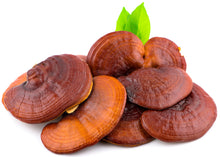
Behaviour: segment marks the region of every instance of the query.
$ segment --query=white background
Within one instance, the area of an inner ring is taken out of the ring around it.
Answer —
[[[52,55],[65,53],[86,55],[94,42],[103,35],[115,30],[116,21],[124,5],[130,13],[137,6],[143,2],[143,0],[128,1],[124,0],[111,1],[83,0],[59,0],[39,0],[35,1],[29,0],[0,0],[0,94],[2,94],[9,84],[13,81],[21,74],[29,69],[35,64],[43,60]],[[151,23],[151,37],[158,36],[166,37],[174,41],[177,45],[181,47],[181,52],[185,56],[187,63],[187,71],[193,80],[207,91],[213,98],[219,109],[220,101],[220,77],[219,73],[220,63],[219,59],[220,47],[220,4],[218,0],[186,0],[182,1],[170,0],[144,0],[145,4]],[[145,145],[130,148],[117,146],[101,142],[95,145],[70,155],[85,156],[156,156],[182,157],[191,156],[198,156],[202,155],[215,157],[220,156],[220,123],[218,117],[212,128],[201,138],[195,141],[186,143],[165,143],[157,140]],[[47,150],[41,142],[40,137],[41,131],[45,124],[27,124],[15,119],[10,113],[6,111],[2,104],[0,104],[0,156],[38,156],[43,155],[48,157],[57,155]]]

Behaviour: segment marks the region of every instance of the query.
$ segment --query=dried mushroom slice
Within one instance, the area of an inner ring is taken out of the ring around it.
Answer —
[[[185,97],[191,92],[193,84],[191,79],[184,70],[176,67],[161,67],[157,68],[147,68],[139,69],[133,72],[127,76],[123,76],[119,77],[119,81],[125,86],[127,92],[128,98],[130,102],[134,103],[146,108],[160,110],[172,106]]]
[[[194,84],[191,94],[187,97],[179,102],[174,106],[164,110],[160,111],[155,111],[149,110],[144,112],[141,118],[141,122],[143,127],[149,134],[158,139],[163,141],[172,142],[180,142],[191,141],[199,138],[203,136],[210,128],[213,124],[215,120],[217,115],[217,111],[216,106],[214,102],[210,96],[198,85]]]
[[[50,124],[44,127],[41,136],[42,141],[46,148],[53,152],[58,153],[69,153],[74,152],[88,146],[95,144],[112,131],[119,121],[123,113],[126,101],[126,91],[123,85],[116,79],[112,77],[108,76],[98,76],[94,78],[94,87],[92,92],[89,98],[82,104],[80,104],[78,109],[74,113],[70,114],[65,117],[59,122]]]
[[[181,56],[179,47],[173,42],[170,40],[165,38],[159,37],[155,37],[150,39],[149,39],[145,45],[144,44],[145,50],[145,60],[144,67],[149,67],[168,66],[174,66],[184,69],[182,70],[186,70],[186,62],[184,56]]]
[[[130,72],[143,66],[144,60],[143,58],[144,54],[144,46],[141,41],[137,36],[132,33],[124,31],[116,31],[118,32],[113,32],[105,35],[98,40],[94,44],[91,48],[88,54],[87,58],[87,62],[89,65],[94,76],[101,75],[108,75],[116,77],[128,74]]]
[[[92,76],[88,65],[77,57],[73,55],[63,54],[65,55],[58,55],[47,58],[46,60],[36,65],[31,69],[26,74],[22,75],[22,79],[17,79],[10,87],[3,96],[3,102],[7,109],[11,112],[13,116],[20,120],[24,122],[31,123],[39,123],[47,121],[54,119],[63,113],[67,109],[77,105],[86,99],[89,95],[91,91],[92,87]]]
[[[105,137],[104,140],[110,143],[123,146],[136,146],[147,143],[153,140],[154,138],[151,136],[143,129],[141,125],[140,118],[142,114],[146,109],[143,108],[135,104],[128,102],[127,101],[123,115],[119,122],[112,132]]]

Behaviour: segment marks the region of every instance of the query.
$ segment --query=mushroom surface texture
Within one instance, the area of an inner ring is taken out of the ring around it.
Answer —
[[[153,140],[154,138],[147,133],[142,127],[141,125],[140,118],[142,114],[146,109],[143,108],[135,104],[128,102],[127,102],[125,107],[123,115],[119,122],[112,132],[105,137],[104,140],[110,143],[123,146],[136,146],[147,143]]]
[[[118,78],[121,83],[125,86],[127,92],[128,98],[130,102],[134,103],[146,108],[160,110],[172,106],[185,97],[191,92],[193,84],[191,79],[185,71],[179,68],[175,67],[160,67],[158,68],[145,68],[139,69],[133,72],[127,76],[122,76]]]
[[[215,120],[217,115],[217,111],[216,106],[214,102],[210,96],[199,86],[194,83],[193,88],[191,94],[184,99],[179,102],[174,106],[164,110],[160,111],[156,111],[150,110],[146,111],[142,114],[141,121],[143,128],[152,136],[160,140],[170,142],[180,142],[191,141],[199,138],[203,136],[210,128],[213,124]]]
[[[39,123],[48,121],[56,118],[59,116],[69,108],[72,108],[80,103],[86,99],[89,95],[92,89],[92,75],[88,65],[83,61],[76,56],[67,54],[58,55],[47,58],[46,60],[36,65],[25,74],[24,74],[12,83],[3,95],[3,100],[4,104],[14,117],[24,122],[31,123]]]
[[[144,67],[149,67],[168,66],[174,66],[184,69],[182,70],[186,70],[186,62],[184,56],[181,56],[180,49],[174,42],[166,38],[158,37],[154,37],[150,39],[149,39],[145,45],[144,44],[145,50],[145,58]]]
[[[85,147],[95,144],[112,131],[119,121],[123,113],[126,102],[126,91],[124,87],[117,79],[110,76],[104,76],[94,76],[94,86],[91,94],[87,100],[84,103],[80,104],[77,110],[71,114],[65,116],[62,120],[57,123],[53,123],[46,125],[42,131],[41,136],[42,141],[46,148],[53,152],[58,153],[71,153],[79,150]]]
[[[7,106],[4,101],[5,97],[5,94],[12,88],[25,82],[26,80],[27,82],[27,73],[24,73],[18,77],[15,81],[10,84],[8,88],[7,88],[3,94],[2,99],[2,103],[6,109],[6,111],[7,109],[8,111]]]
[[[87,58],[87,62],[89,65],[94,76],[101,75],[108,75],[112,76],[117,77],[128,74],[134,70],[139,68],[143,66],[144,60],[143,55],[144,57],[144,46],[141,41],[137,36],[130,32],[122,31],[115,31],[117,32],[112,32],[103,36],[99,40],[94,43],[89,52]]]

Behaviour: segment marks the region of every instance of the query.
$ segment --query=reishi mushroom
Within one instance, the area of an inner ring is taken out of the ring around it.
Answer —
[[[149,67],[168,66],[173,66],[181,68],[184,70],[186,70],[186,62],[184,56],[182,56],[180,52],[180,48],[172,41],[166,38],[158,37],[154,37],[150,39],[149,39],[144,46],[145,50],[145,58],[144,67]]]
[[[130,32],[122,31],[115,31],[117,32],[112,32],[105,35],[95,42],[91,48],[87,56],[87,62],[89,65],[94,76],[101,75],[108,75],[112,76],[117,77],[128,74],[134,70],[142,67],[144,62],[144,46],[141,41],[137,36]]]
[[[48,58],[17,78],[5,91],[2,98],[2,102],[5,108],[15,117],[23,122],[32,123],[37,123],[46,122],[56,118],[66,112],[59,122],[47,124],[42,131],[41,136],[41,140],[46,148],[55,153],[71,153],[94,144],[102,140],[118,145],[125,146],[136,146],[150,142],[155,138],[167,142],[180,142],[191,141],[199,138],[205,134],[213,124],[217,115],[216,105],[212,99],[201,87],[194,83],[186,72],[186,62],[184,57],[180,53],[180,48],[173,42],[167,38],[156,37],[149,39],[144,46],[140,39],[132,33],[124,31],[118,31],[106,34],[95,42],[92,46],[87,56],[81,55],[70,55],[66,54],[53,56]]]
[[[160,110],[172,106],[185,97],[191,92],[193,84],[191,79],[185,71],[179,68],[175,67],[160,67],[156,68],[145,68],[139,69],[133,72],[127,76],[123,76],[119,77],[119,81],[125,86],[127,93],[129,101],[136,104],[146,108]]]
[[[217,115],[217,111],[215,103],[212,99],[201,87],[194,83],[192,91],[189,96],[188,96],[179,102],[175,105],[167,109],[160,111],[147,110],[142,114],[141,121],[143,128],[152,136],[160,140],[170,142],[183,142],[195,140],[203,136],[210,128],[213,124],[215,120]]]
[[[154,138],[151,136],[142,128],[140,119],[142,114],[146,109],[143,108],[135,104],[128,102],[127,101],[122,117],[117,125],[112,132],[105,137],[104,140],[110,143],[123,146],[136,146],[147,143],[153,140]]]
[[[50,124],[44,127],[41,136],[42,141],[46,148],[53,152],[58,153],[69,153],[74,152],[88,146],[95,144],[112,131],[119,121],[123,113],[126,102],[126,91],[124,87],[117,79],[110,76],[95,76],[94,79],[94,85],[92,93],[86,101],[80,105],[78,109],[74,113],[70,114],[65,117],[59,122]]]
[[[58,55],[47,58],[46,60],[36,65],[25,74],[21,78],[23,79],[17,79],[5,93],[3,96],[3,100],[4,104],[14,117],[24,122],[31,123],[39,123],[48,121],[54,119],[63,113],[64,111],[77,105],[84,101],[89,95],[92,89],[92,77],[91,72],[88,65],[77,57],[73,55],[64,54],[62,55]]]

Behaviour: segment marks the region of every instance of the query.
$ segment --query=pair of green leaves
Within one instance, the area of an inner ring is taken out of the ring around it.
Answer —
[[[116,31],[128,31],[133,33],[139,37],[143,44],[145,44],[149,38],[150,34],[150,21],[143,3],[137,7],[131,14],[123,7],[122,11],[119,16],[118,21],[117,19]]]

